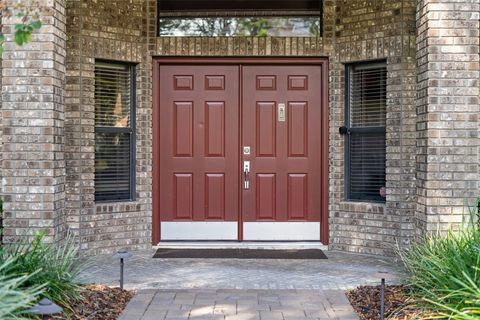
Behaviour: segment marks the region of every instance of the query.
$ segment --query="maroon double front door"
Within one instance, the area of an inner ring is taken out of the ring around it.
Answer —
[[[157,87],[154,132],[155,153],[154,160],[156,186],[153,197],[155,201],[154,223],[189,222],[231,222],[227,226],[237,225],[235,238],[243,240],[244,226],[250,222],[320,222],[326,199],[324,170],[326,158],[324,96],[324,65],[310,65],[209,65],[159,64],[156,75],[159,79],[156,83]],[[211,234],[204,239],[213,240],[216,232],[222,233],[223,224],[212,224]],[[184,224],[188,226],[193,234],[200,228],[209,224]],[[287,228],[294,228],[303,224],[288,224]],[[182,224],[173,224],[170,234],[175,232],[175,227]]]

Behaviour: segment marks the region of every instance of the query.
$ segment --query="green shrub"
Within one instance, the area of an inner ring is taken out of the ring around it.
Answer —
[[[0,320],[15,319],[23,319],[21,315],[28,308],[32,306],[32,305],[44,289],[45,285],[39,285],[32,287],[25,288],[26,282],[30,280],[35,274],[20,276],[7,275],[6,271],[18,262],[15,258],[11,258],[4,261],[0,266]]]
[[[23,288],[30,288],[45,284],[47,285],[42,295],[57,303],[69,308],[71,303],[80,297],[81,287],[78,281],[79,274],[85,265],[77,257],[77,248],[73,235],[69,233],[66,238],[62,243],[44,243],[45,233],[38,233],[35,237],[33,241],[29,243],[23,240],[18,243],[6,246],[2,248],[3,252],[0,256],[2,260],[15,259],[15,262],[8,265],[4,272],[8,276],[28,276],[22,284]]]
[[[435,319],[476,320],[480,319],[480,227],[475,221],[473,213],[470,222],[463,225],[459,231],[450,230],[445,234],[438,232],[425,238],[423,242],[415,245],[409,250],[399,252],[409,273],[407,280],[414,290],[415,297],[423,307],[431,311],[427,318]]]

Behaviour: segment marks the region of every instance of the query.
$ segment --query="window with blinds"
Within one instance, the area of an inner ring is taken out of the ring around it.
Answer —
[[[96,62],[95,67],[95,201],[123,201],[134,200],[135,172],[135,93],[135,66],[117,63]]]
[[[346,194],[347,200],[385,202],[386,132],[386,89],[387,71],[385,63],[369,63],[363,64],[348,65],[346,71],[346,125],[348,132],[346,139]]]

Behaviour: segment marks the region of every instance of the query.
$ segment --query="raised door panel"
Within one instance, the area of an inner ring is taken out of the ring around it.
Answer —
[[[276,174],[261,173],[256,175],[256,193],[255,197],[256,205],[255,207],[256,211],[256,220],[275,220],[276,216]]]
[[[288,177],[287,191],[288,197],[288,216],[289,220],[308,220],[308,189],[307,174],[289,174]]]
[[[256,139],[256,157],[274,157],[276,153],[276,106],[275,102],[257,102],[256,111],[255,122],[256,126],[255,131]]]
[[[174,187],[173,191],[174,218],[176,220],[185,220],[183,219],[191,220],[193,217],[193,173],[174,173]]]
[[[225,175],[222,173],[207,173],[205,179],[205,194],[206,216],[206,220],[216,219],[221,220],[225,220]]]
[[[194,129],[193,126],[193,112],[194,107],[192,102],[181,102],[175,101],[173,106],[174,110],[174,126],[173,130],[174,150],[174,157],[193,157],[193,152],[194,147],[193,134]]]
[[[205,157],[225,157],[225,101],[218,101],[214,102],[208,101],[205,104]]]
[[[308,102],[304,101],[302,102],[289,102],[287,107],[288,135],[288,157],[308,157]]]

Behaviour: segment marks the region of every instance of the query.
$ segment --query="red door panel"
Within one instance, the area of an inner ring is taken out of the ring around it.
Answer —
[[[292,221],[319,222],[321,213],[321,149],[322,145],[321,110],[322,105],[320,88],[322,79],[321,68],[312,66],[244,66],[242,71],[243,105],[243,146],[251,146],[251,154],[243,156],[243,160],[252,162],[249,175],[250,187],[242,192],[242,217],[244,222],[265,221],[283,222]],[[285,104],[285,108],[280,108],[281,104]]]
[[[239,213],[239,135],[239,66],[203,66],[161,65],[159,73],[160,78],[159,89],[160,118],[159,129],[159,163],[154,165],[159,165],[159,192],[160,214],[160,221],[237,221]]]

